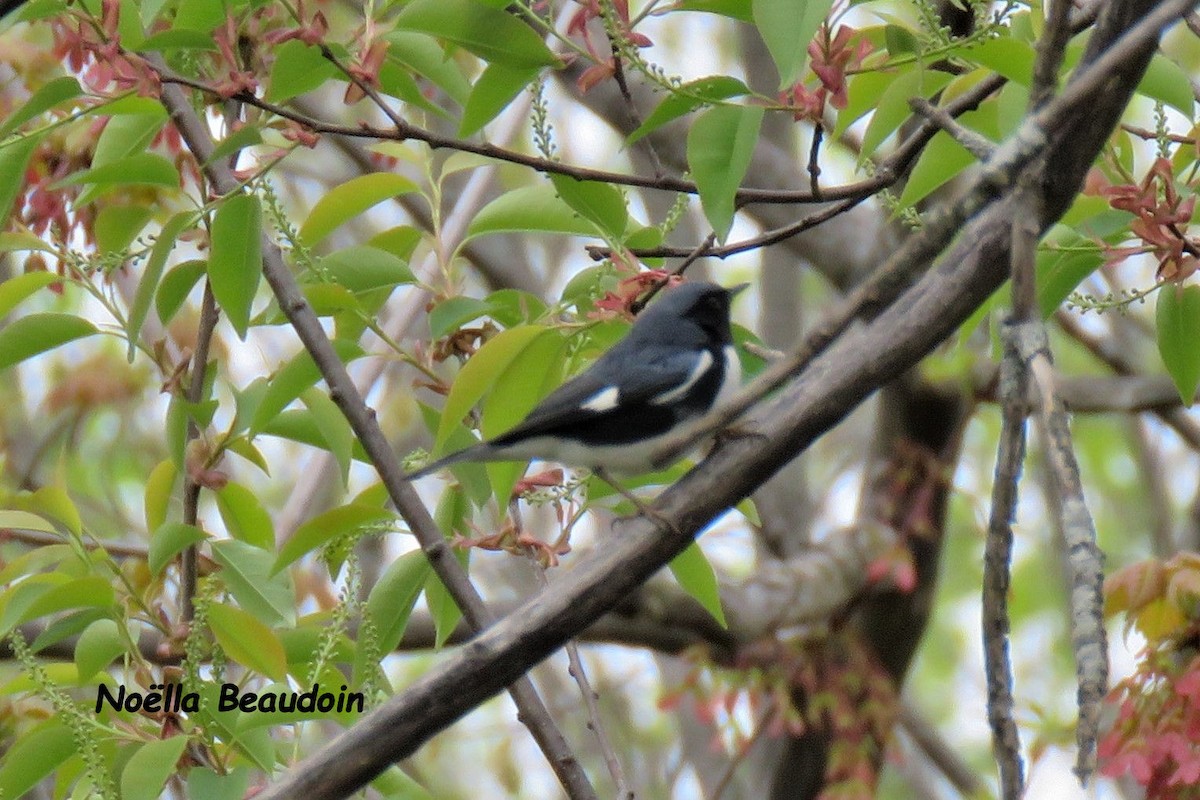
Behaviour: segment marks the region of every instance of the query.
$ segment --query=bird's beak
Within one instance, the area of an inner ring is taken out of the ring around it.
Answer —
[[[727,291],[731,298],[735,296],[750,286],[750,283],[742,283],[728,288]]]

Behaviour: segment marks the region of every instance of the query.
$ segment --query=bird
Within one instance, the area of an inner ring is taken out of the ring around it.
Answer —
[[[587,368],[544,398],[521,422],[503,434],[446,456],[404,476],[411,481],[460,462],[545,460],[589,469],[610,484],[607,473],[638,474],[665,467],[682,456],[684,452],[658,453],[665,440],[698,432],[706,413],[733,395],[741,384],[741,366],[731,333],[730,310],[732,299],[749,284],[727,288],[710,282],[686,282],[666,291],[637,317],[628,333]]]

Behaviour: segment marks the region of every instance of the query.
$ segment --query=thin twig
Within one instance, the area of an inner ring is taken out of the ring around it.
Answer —
[[[711,232],[702,243],[697,246],[670,274],[679,277],[712,246],[716,240],[716,232]],[[630,306],[630,310],[635,316],[670,282],[670,275],[668,277],[656,282],[640,297]]]
[[[603,170],[568,164],[522,153],[485,142],[474,142],[430,132],[403,120],[392,129],[367,124],[345,125],[330,123],[243,91],[233,95],[235,99],[284,119],[293,121],[314,133],[386,141],[420,141],[435,149],[452,149],[530,168],[542,173],[566,175],[582,181],[601,181],[618,185],[692,194],[700,193],[694,182],[668,175],[654,177]],[[798,204],[818,202],[808,191],[746,188],[738,190],[734,198],[741,205],[752,203]],[[882,187],[893,184],[897,177],[885,171],[878,171],[873,178],[823,190],[821,199],[830,200],[871,195]],[[163,84],[185,86],[218,98],[221,94],[213,85],[176,73],[167,67],[150,63]],[[998,85],[988,85],[994,92]]]
[[[618,800],[633,800],[635,794],[630,787],[627,776],[601,718],[597,702],[598,695],[589,683],[576,642],[573,638],[565,644],[569,664],[568,671],[579,689],[588,715],[588,727],[595,735],[610,775],[614,783]],[[522,552],[530,563],[542,592],[549,589],[546,566],[531,547],[523,547]],[[518,500],[514,497],[509,503],[509,516],[515,525],[518,536],[525,531]]]
[[[995,145],[985,137],[966,127],[960,123],[944,109],[935,105],[923,97],[917,96],[909,100],[909,107],[935,124],[971,153],[977,160],[984,161],[990,158],[995,149]]]
[[[628,778],[602,722],[597,702],[598,695],[590,685],[575,640],[569,640],[565,646],[569,663],[569,673],[576,683],[583,698],[589,719],[588,726],[593,732],[604,756],[605,762],[616,788],[616,797],[622,800],[632,800],[636,796],[629,783]]]
[[[651,248],[631,248],[627,251],[640,258],[691,258],[712,257],[723,259],[736,254],[766,247],[786,240],[826,222],[852,209],[867,199],[867,195],[848,199],[830,205],[795,222],[742,241],[720,246],[681,247],[663,246]],[[612,250],[606,246],[589,246],[585,249],[594,260],[602,260],[611,256]]]
[[[569,664],[568,671],[579,689],[588,715],[588,727],[595,735],[610,775],[614,783],[618,800],[633,800],[635,795],[630,786],[627,776],[601,718],[597,702],[598,696],[588,680],[576,642],[573,638],[565,646]],[[523,552],[531,564],[541,590],[545,592],[549,587],[545,566],[538,558],[536,553],[526,547]],[[518,534],[524,530],[518,501],[514,498],[509,504],[509,515],[516,526]]]
[[[38,530],[3,526],[0,530],[0,541],[17,541],[37,547],[65,544],[68,540],[62,536]],[[148,549],[143,545],[101,540],[90,541],[82,540],[81,545],[88,550],[101,550],[116,559],[132,558],[144,560],[148,558]]]
[[[819,161],[820,148],[823,140],[824,132],[824,125],[819,121],[814,124],[807,168],[810,180],[810,191],[813,197],[818,200],[824,199],[819,184],[821,172]]]
[[[206,280],[194,353],[191,368],[191,381],[186,393],[186,400],[194,406],[202,400],[209,350],[219,315],[210,282]],[[193,544],[183,550],[180,563],[180,603],[183,622],[190,622],[194,614],[194,600],[197,583],[198,559],[197,546]],[[197,523],[200,486],[192,477],[189,464],[184,471],[183,496],[183,522],[194,527]],[[189,417],[186,441],[189,445],[200,435],[196,422]],[[189,456],[185,451],[185,462],[189,462]]]
[[[1024,768],[1020,753],[1020,738],[1013,716],[1012,672],[1009,651],[1009,633],[1008,598],[1013,540],[1012,523],[1016,512],[1018,487],[1025,448],[1025,413],[1026,377],[1017,360],[1017,351],[1008,334],[1010,323],[1006,323],[1004,334],[1005,349],[1001,367],[1001,396],[1004,402],[985,551],[982,605],[982,620],[987,691],[988,717],[993,736],[993,747],[1000,771],[1001,797],[1010,800],[1020,798],[1024,782]]]
[[[906,702],[902,702],[899,713],[898,722],[909,735],[920,751],[946,778],[964,797],[975,797],[983,795],[983,784],[976,772],[926,718],[915,708]]]
[[[613,76],[624,102],[630,122],[634,131],[642,126],[642,118],[638,111],[627,82],[623,66],[619,42],[614,39],[606,24],[606,33],[609,37],[613,67]],[[651,139],[644,136],[639,143],[646,153],[655,177],[660,178],[666,173]],[[606,13],[612,15],[612,7],[610,2]]]
[[[749,755],[752,745],[761,739],[765,733],[768,725],[776,714],[783,713],[769,703],[756,723],[751,735],[744,747],[731,758],[712,792],[713,800],[721,800],[726,790],[732,785],[732,781],[738,767],[744,763]]]
[[[1165,135],[1156,131],[1122,122],[1120,126],[1121,130],[1148,141],[1156,141]],[[1181,134],[1166,132],[1165,137],[1167,140],[1174,143],[1196,146],[1198,139]]]

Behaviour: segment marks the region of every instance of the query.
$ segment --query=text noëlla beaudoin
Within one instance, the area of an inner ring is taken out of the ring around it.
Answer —
[[[223,683],[217,699],[217,711],[239,710],[248,712],[271,713],[351,711],[363,712],[365,708],[364,693],[348,691],[344,684],[337,692],[322,692],[318,683],[305,692],[266,692],[259,694],[244,690],[235,684]],[[130,712],[194,712],[199,710],[200,694],[196,692],[185,692],[179,684],[152,684],[147,692],[131,691],[120,685],[115,693],[102,682],[98,687],[95,710],[98,714],[106,703],[114,710]]]

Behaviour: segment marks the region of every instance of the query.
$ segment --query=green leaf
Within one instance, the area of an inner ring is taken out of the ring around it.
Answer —
[[[280,103],[318,88],[327,80],[337,74],[337,67],[323,56],[320,48],[306,44],[298,40],[289,40],[275,49],[275,60],[271,68],[265,99],[270,102]]]
[[[517,189],[500,196],[481,209],[468,226],[467,239],[487,234],[502,233],[524,233],[536,231],[572,235],[596,236],[598,232],[596,226],[589,221],[580,217],[569,205],[560,198],[552,186],[544,184]]]
[[[30,644],[30,649],[36,653],[73,636],[78,636],[90,625],[97,620],[110,618],[111,608],[85,608],[60,615],[45,626],[37,636]],[[79,679],[83,682],[87,682],[87,677]]]
[[[80,96],[82,90],[76,78],[67,76],[54,79],[41,87],[18,109],[10,114],[0,125],[0,140],[4,139],[23,124],[62,103]]]
[[[451,297],[439,304],[429,313],[428,317],[431,335],[434,339],[438,339],[459,328],[469,322],[489,314],[491,306],[487,301],[465,296]]]
[[[751,4],[751,0],[681,0],[672,4],[673,8],[682,11],[691,11],[711,13],[737,20],[746,23],[753,23],[753,18]]]
[[[104,205],[97,215],[94,227],[97,251],[101,253],[119,253],[125,250],[142,231],[153,215],[152,209],[142,206],[118,205]]]
[[[975,158],[960,144],[944,132],[938,132],[929,143],[921,154],[913,168],[900,199],[900,207],[912,207],[975,162]]]
[[[415,0],[406,6],[396,18],[397,29],[418,31],[432,35],[455,44],[489,62],[516,68],[532,68],[558,65],[558,60],[532,28],[512,15],[474,0]]]
[[[144,38],[144,30],[142,26],[138,0],[118,0],[117,37],[123,45],[131,49],[136,49],[142,42]]]
[[[257,467],[266,475],[270,475],[270,466],[266,459],[260,451],[244,437],[239,438],[229,441],[226,447],[227,451],[239,455]]]
[[[624,196],[619,189],[607,183],[591,181],[580,181],[565,175],[551,175],[550,179],[558,194],[574,211],[592,222],[611,239],[619,239],[627,228],[629,216]]]
[[[544,301],[538,295],[514,289],[502,289],[488,295],[486,301],[489,307],[488,315],[502,327],[507,328],[515,327],[522,323],[532,322],[543,318],[548,310]]]
[[[249,768],[243,766],[234,768],[223,774],[219,774],[209,768],[192,767],[187,774],[187,797],[208,800],[243,800],[249,787],[252,774]]]
[[[60,716],[54,716],[25,731],[19,736],[13,737],[0,767],[0,796],[11,798],[23,797],[58,767],[79,751],[71,730],[63,724]]]
[[[40,290],[54,283],[61,281],[62,277],[52,272],[41,271],[22,274],[12,277],[0,284],[0,318],[7,316],[17,305]]]
[[[1190,79],[1187,73],[1173,61],[1160,53],[1155,53],[1137,89],[1139,93],[1174,107],[1190,119],[1193,112],[1194,98]]]
[[[133,114],[166,116],[165,110],[159,101],[133,94],[127,94],[113,100],[88,108],[85,113],[98,117],[121,116]]]
[[[687,138],[687,157],[689,168],[697,185],[705,215],[721,242],[724,242],[732,225],[735,210],[734,200],[736,192],[749,166],[758,137],[764,111],[762,107],[723,107],[709,108],[694,121]]]
[[[530,325],[505,330],[486,342],[466,363],[460,371],[448,395],[435,439],[434,453],[441,453],[450,433],[479,401],[492,389],[498,379],[523,350],[550,330],[544,326]]]
[[[150,540],[148,559],[148,567],[153,575],[159,575],[173,557],[188,547],[209,538],[205,532],[193,525],[175,522],[163,524],[153,530]]]
[[[235,437],[249,430],[258,408],[269,389],[269,380],[267,376],[259,375],[254,378],[244,387],[233,389],[235,404],[234,420],[229,425],[226,437]]]
[[[136,343],[157,290],[168,258],[177,238],[195,218],[190,212],[182,212],[172,217],[160,230],[139,282],[126,324],[126,332],[129,342],[127,357],[132,364],[136,353]]]
[[[290,539],[281,547],[272,567],[272,574],[277,573],[306,554],[326,544],[339,536],[353,534],[362,530],[394,519],[394,514],[386,509],[375,506],[358,503],[351,503],[330,510],[314,517],[299,527]]]
[[[75,647],[75,660],[80,680],[85,681],[110,664],[119,656],[125,652],[125,643],[117,623],[113,619],[103,618],[93,622],[80,634]]]
[[[55,189],[73,185],[85,184],[103,188],[140,185],[161,186],[178,189],[180,182],[179,175],[173,163],[157,153],[141,153],[123,158],[113,162],[76,173],[53,184]]]
[[[671,561],[669,567],[680,587],[703,606],[723,628],[728,628],[720,600],[719,587],[715,572],[697,542],[692,542],[689,546]]]
[[[832,0],[752,0],[751,6],[753,20],[777,68],[780,77],[779,88],[791,86],[799,77],[807,59],[807,48],[832,6]]]
[[[356,293],[371,291],[383,288],[391,288],[404,283],[414,283],[416,279],[407,263],[388,251],[367,245],[355,245],[333,252],[321,259],[322,270],[342,285]]]
[[[1060,253],[1049,253],[1048,263],[1043,266],[1041,257],[1037,269],[1037,290],[1039,306],[1043,319],[1048,319],[1077,286],[1087,277],[1097,270],[1104,261],[1099,250],[1090,252]]]
[[[226,12],[222,0],[180,0],[175,18],[173,22],[172,28],[193,30],[207,34],[224,21]]]
[[[212,603],[209,607],[209,625],[217,642],[230,658],[246,667],[276,680],[283,680],[288,671],[288,661],[280,641],[273,630],[243,610],[220,603]]]
[[[12,509],[0,509],[0,528],[11,528],[38,531],[45,533],[55,533],[56,529],[50,522],[43,517],[28,511]]]
[[[339,185],[324,195],[314,206],[299,231],[299,237],[302,243],[309,247],[315,246],[341,225],[376,205],[397,196],[418,191],[417,184],[399,175],[379,172],[360,176]]]
[[[1200,334],[1200,286],[1165,285],[1159,292],[1156,313],[1156,328],[1158,348],[1167,371],[1175,384],[1184,405],[1189,407],[1194,400],[1200,379],[1200,347],[1195,346]]]
[[[261,434],[284,438],[314,447],[325,449],[327,445],[320,434],[310,412],[306,409],[292,409],[281,413],[263,427]],[[360,443],[356,441],[354,447],[354,457],[357,461],[369,464],[370,460],[366,455]]]
[[[497,63],[488,65],[475,83],[467,100],[459,127],[458,135],[464,138],[472,135],[493,119],[517,97],[532,81],[538,73],[539,67],[515,67]]]
[[[347,420],[335,403],[328,395],[314,387],[310,387],[302,392],[300,397],[312,415],[313,419],[326,442],[327,448],[338,464],[344,488],[348,488],[349,473],[355,436]]]
[[[451,636],[462,617],[462,613],[451,597],[438,576],[431,571],[426,575],[425,588],[426,602],[433,618],[435,629],[435,648],[440,649]]]
[[[77,537],[82,536],[83,528],[82,518],[68,493],[61,487],[54,485],[48,485],[40,488],[26,498],[27,508],[45,517],[56,521]]]
[[[838,112],[836,125],[831,138],[836,141],[852,124],[877,107],[880,98],[893,81],[903,73],[891,72],[875,72],[871,71],[850,76],[847,85],[847,106]]]
[[[389,57],[380,67],[378,73],[379,91],[384,95],[397,98],[414,107],[422,109],[440,117],[449,119],[450,115],[446,110],[432,102],[422,94],[421,89],[411,74],[402,66],[390,57],[392,55],[389,51]],[[459,78],[466,84],[460,73]]]
[[[239,195],[227,198],[217,211],[211,228],[211,248],[208,273],[214,297],[225,312],[240,338],[244,340],[247,332],[253,300],[261,276],[262,244],[261,211],[257,198],[249,195]]]
[[[215,493],[220,514],[231,536],[235,539],[268,551],[273,550],[275,545],[273,524],[270,516],[260,503],[257,494],[244,486],[231,481]]]
[[[1031,44],[1012,37],[999,37],[989,39],[970,48],[965,55],[969,60],[974,61],[996,72],[1009,80],[1026,87],[1031,86],[1034,61],[1037,56]]]
[[[191,29],[168,29],[145,38],[136,49],[139,52],[169,52],[175,50],[188,50],[217,51],[218,47],[212,36]]]
[[[454,59],[449,58],[443,47],[435,40],[427,35],[410,31],[394,30],[384,36],[389,41],[388,60],[394,59],[415,74],[428,79],[460,106],[465,105],[470,92],[470,84]]]
[[[242,150],[262,143],[262,136],[258,126],[248,125],[231,133],[215,145],[206,163],[212,163],[228,158]]]
[[[480,428],[485,437],[493,437],[510,429],[527,416],[534,406],[561,383],[565,362],[564,354],[566,341],[558,331],[550,329],[533,339],[516,354],[494,381],[482,403]],[[506,501],[525,467],[524,463],[502,462],[487,465],[487,471],[497,500],[502,503]]]
[[[371,237],[366,244],[372,247],[386,251],[405,261],[410,260],[413,253],[423,237],[423,233],[418,229],[410,225],[400,225],[383,231]]]
[[[146,529],[152,531],[156,530],[166,522],[171,495],[178,473],[173,462],[169,459],[165,459],[155,466],[147,479],[144,494],[144,514],[146,525]]]
[[[271,378],[270,383],[258,404],[250,428],[252,434],[260,431],[307,388],[314,385],[322,376],[308,351],[301,350]],[[331,343],[341,362],[345,365],[365,354],[357,343],[335,338]]]
[[[121,774],[121,800],[155,800],[159,797],[168,778],[175,772],[176,765],[186,746],[189,739],[185,734],[164,739],[154,740],[143,745],[130,757]]]
[[[415,550],[398,558],[386,569],[369,594],[364,615],[375,626],[377,653],[388,653],[395,649],[401,640],[416,601],[423,589],[431,568],[423,551]]]
[[[211,542],[210,547],[214,558],[223,568],[219,574],[240,606],[257,618],[275,624],[294,626],[296,617],[294,589],[290,576],[286,573],[277,574],[272,570],[273,554],[267,551],[239,541],[224,540]],[[273,677],[279,676],[268,672]]]
[[[34,234],[25,232],[0,232],[0,253],[28,251],[54,252],[54,248]]]
[[[45,594],[71,580],[70,577],[60,572],[54,572],[31,576],[0,593],[0,636],[6,636],[17,625],[29,618],[29,609]]]
[[[865,159],[871,156],[887,137],[899,127],[911,114],[909,100],[915,96],[929,97],[941,89],[951,80],[952,76],[941,72],[915,69],[898,77],[890,83],[879,99],[875,112],[864,134],[859,159]]]
[[[32,135],[18,141],[0,146],[0,220],[9,220],[13,204],[24,185],[25,172],[32,155],[42,138],[40,135]]]
[[[97,140],[92,163],[93,168],[114,163],[131,156],[145,152],[155,137],[167,122],[167,113],[159,107],[147,113],[118,115],[109,117]]]
[[[688,113],[702,106],[732,97],[750,94],[750,91],[742,81],[729,76],[709,76],[684,84],[673,91],[657,106],[639,127],[629,134],[627,141],[631,144],[671,121]]]
[[[917,37],[906,27],[894,24],[887,24],[884,30],[886,47],[889,54],[894,57],[909,54],[920,54],[921,46]]]
[[[49,590],[41,593],[25,608],[24,612],[16,621],[20,623],[36,618],[75,608],[101,608],[109,606],[114,602],[115,594],[109,581],[98,575],[87,575],[50,588]]]
[[[27,359],[71,341],[98,333],[98,329],[90,322],[72,314],[58,313],[39,313],[17,319],[0,331],[0,370],[6,369]]]
[[[155,308],[160,321],[165,325],[170,322],[199,280],[207,272],[207,262],[203,260],[190,260],[173,268],[163,277],[155,295]]]

